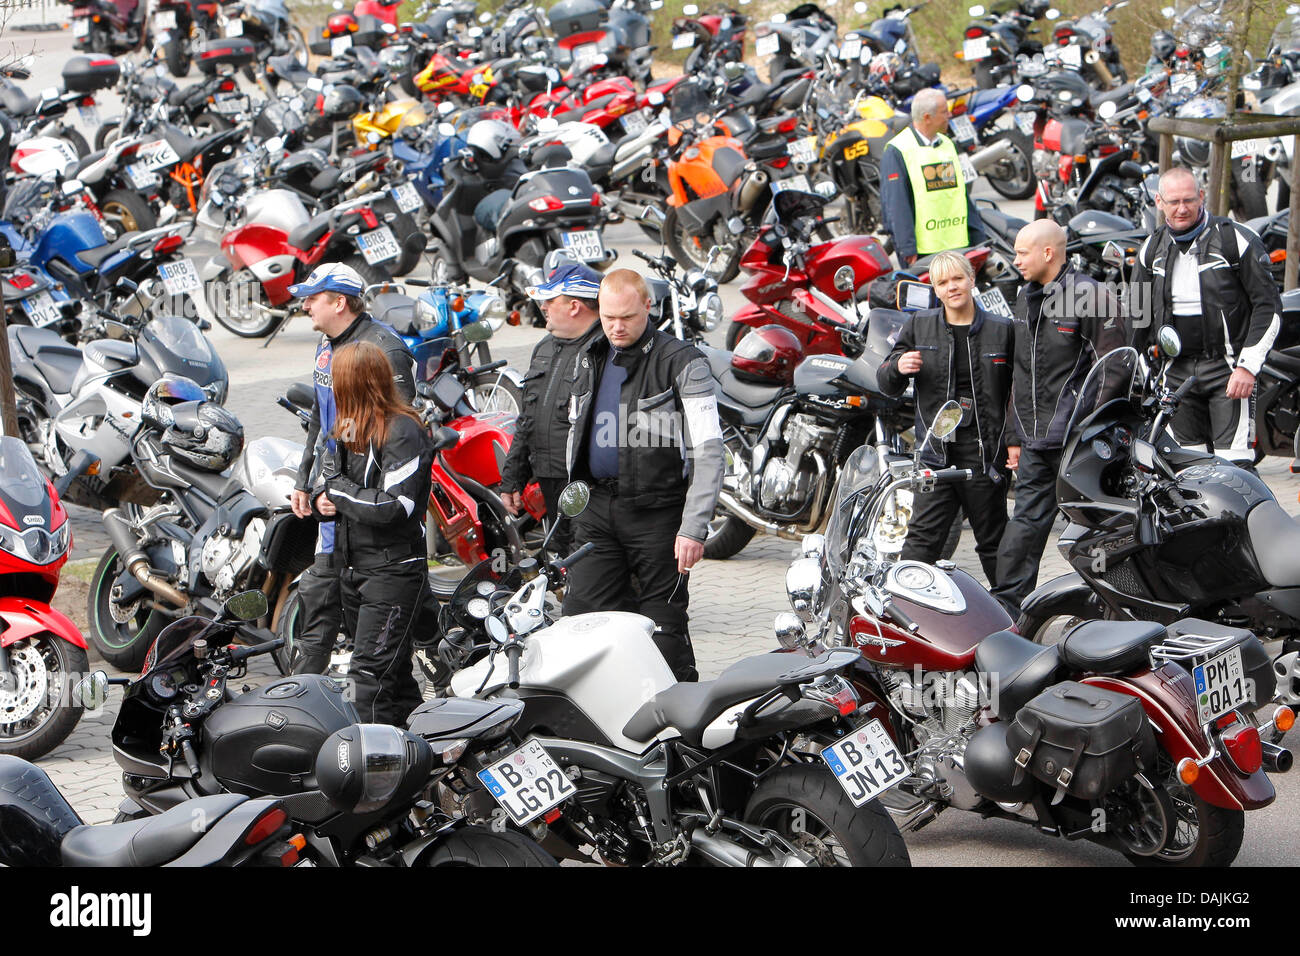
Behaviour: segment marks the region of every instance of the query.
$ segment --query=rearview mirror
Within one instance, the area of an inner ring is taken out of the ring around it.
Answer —
[[[1157,342],[1162,355],[1170,359],[1175,358],[1181,353],[1181,339],[1173,326],[1165,325],[1158,330],[1157,337]]]
[[[1123,249],[1116,243],[1112,241],[1108,241],[1103,248],[1102,255],[1103,262],[1109,265],[1120,267],[1123,266],[1125,260]]]
[[[461,328],[467,341],[473,343],[486,341],[492,337],[493,333],[493,329],[487,322],[481,321],[476,321],[468,323]]]
[[[562,514],[571,518],[578,516],[586,509],[590,499],[590,488],[585,482],[575,481],[566,486],[559,497],[559,504]]]
[[[76,684],[75,693],[76,697],[86,710],[95,711],[101,708],[106,699],[109,681],[105,672],[101,670],[91,673]]]
[[[257,590],[249,590],[235,595],[226,601],[223,610],[225,617],[246,622],[264,617],[268,612],[268,602],[264,593]]]
[[[959,403],[955,401],[947,401],[936,414],[931,426],[929,434],[939,439],[944,439],[956,429],[962,420],[962,409]]]
[[[723,69],[724,75],[728,81],[736,80],[745,74],[745,64],[738,62],[733,61],[725,63]]]
[[[1118,110],[1117,104],[1113,101],[1105,101],[1098,106],[1097,111],[1097,115],[1103,120],[1108,120],[1114,117]]]
[[[439,135],[449,138],[455,136],[456,132],[455,128],[452,124],[444,122],[439,124],[437,128]]]
[[[505,626],[501,621],[494,617],[489,616],[485,622],[485,627],[491,639],[497,643],[506,643],[509,639],[509,634]]]
[[[536,128],[539,133],[547,134],[555,132],[560,126],[559,122],[552,117],[541,117],[536,122]]]
[[[1119,165],[1118,170],[1119,175],[1127,179],[1136,180],[1141,180],[1145,178],[1145,173],[1141,165],[1132,160],[1125,160]]]

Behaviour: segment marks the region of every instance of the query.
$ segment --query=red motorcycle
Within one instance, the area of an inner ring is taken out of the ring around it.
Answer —
[[[68,617],[50,606],[73,540],[69,517],[59,497],[81,474],[98,469],[98,459],[84,451],[77,453],[68,472],[53,486],[39,470],[27,446],[18,437],[0,437],[0,589],[0,735],[0,753],[35,760],[59,746],[76,726],[83,708],[73,688],[88,672],[87,643],[77,627]]]
[[[853,733],[821,753],[854,802],[880,797],[904,832],[921,828],[949,807],[1027,824],[1066,839],[1090,838],[1144,865],[1227,866],[1241,846],[1246,811],[1266,807],[1276,795],[1267,773],[1287,772],[1292,754],[1272,741],[1293,724],[1294,713],[1282,706],[1260,724],[1254,710],[1272,698],[1275,679],[1264,646],[1249,631],[1192,619],[1173,623],[1089,621],[1067,632],[1057,645],[1042,646],[1019,635],[999,603],[972,577],[946,561],[933,565],[895,558],[906,534],[911,492],[970,478],[966,469],[931,470],[879,446],[861,445],[845,463],[826,536],[805,538],[803,554],[787,572],[787,588],[795,613],[778,616],[777,633],[782,645],[818,654],[837,643],[858,649],[863,659],[851,672],[864,720]],[[951,401],[937,416],[928,434],[940,439],[958,426],[962,409]]]

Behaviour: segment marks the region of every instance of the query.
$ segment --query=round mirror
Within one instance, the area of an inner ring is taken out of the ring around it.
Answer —
[[[559,122],[552,117],[542,117],[537,120],[536,124],[537,132],[545,134],[555,132],[560,126]]]
[[[1118,111],[1115,101],[1104,101],[1097,109],[1097,113],[1100,118],[1104,120],[1110,120]]]
[[[590,499],[590,488],[585,482],[575,481],[566,486],[559,497],[560,510],[566,516],[572,518],[582,513],[586,508]]]
[[[1161,354],[1170,359],[1177,357],[1181,351],[1181,339],[1173,326],[1165,325],[1158,330],[1157,341]]]
[[[850,265],[843,265],[835,272],[833,282],[835,288],[840,291],[845,292],[852,291],[856,286],[856,278],[854,268]]]
[[[62,191],[65,196],[73,196],[79,193],[84,189],[84,185],[80,180],[74,179],[67,179],[62,184]]]
[[[786,14],[778,13],[771,18],[770,22],[777,24],[782,24],[786,22]]]
[[[737,79],[745,74],[745,64],[738,62],[733,61],[725,63],[723,69],[724,75],[729,81]]]
[[[962,410],[960,404],[955,401],[947,401],[936,414],[930,429],[930,435],[937,439],[944,439],[956,429],[962,420]]]
[[[484,24],[491,22],[492,17],[491,13],[485,11],[480,14],[478,18],[479,23]]]
[[[647,96],[647,100],[650,105],[656,107],[662,106],[665,101],[664,95],[658,90],[648,92]]]
[[[467,341],[471,343],[486,341],[493,337],[493,329],[491,325],[483,321],[475,321],[468,323],[462,327],[462,331]]]
[[[268,603],[265,594],[258,590],[249,590],[235,595],[226,601],[224,608],[225,617],[243,621],[255,620],[265,616],[268,612]]]
[[[1023,84],[1017,88],[1016,93],[1017,98],[1022,101],[1028,101],[1033,99],[1034,93],[1034,88],[1027,84]]]
[[[816,603],[822,591],[822,574],[819,560],[814,558],[801,558],[791,563],[786,573],[786,583],[787,595],[794,613],[803,621],[810,622],[815,618]]]
[[[792,649],[800,646],[803,642],[805,635],[805,626],[798,616],[790,612],[780,612],[775,616],[773,625],[776,638],[779,644],[783,647]]]
[[[498,618],[489,616],[485,621],[486,629],[491,639],[498,643],[506,643],[509,639],[509,634],[507,628]]]
[[[78,682],[75,689],[76,696],[84,708],[91,711],[98,710],[106,700],[108,685],[108,677],[104,671],[95,671]]]
[[[974,5],[969,8],[968,13],[971,17],[982,17],[985,12],[985,8],[981,5]]]
[[[455,127],[449,123],[444,122],[439,124],[437,128],[440,136],[447,137],[452,137],[456,135]]]
[[[698,6],[694,4],[688,4],[683,6],[682,11],[685,16],[696,16],[699,12]]]
[[[1059,10],[1052,8],[1054,9],[1049,9],[1045,15],[1046,19],[1050,21],[1058,19],[1061,15]]]

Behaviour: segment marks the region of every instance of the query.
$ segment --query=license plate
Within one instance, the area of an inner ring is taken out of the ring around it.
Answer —
[[[88,128],[93,128],[98,127],[100,120],[100,115],[96,106],[79,106],[78,111],[82,124]]]
[[[62,314],[55,301],[49,292],[40,292],[21,301],[22,307],[31,320],[33,325],[39,327],[47,325],[61,318]]]
[[[171,31],[161,31],[155,35],[155,41],[158,46],[163,46],[170,42],[172,35]]]
[[[228,20],[226,31],[226,37],[238,37],[243,35],[243,24],[242,19]]]
[[[342,56],[345,52],[351,48],[353,44],[351,35],[344,35],[331,39],[330,47],[331,57],[337,57]]]
[[[142,160],[146,169],[153,171],[160,170],[172,165],[179,161],[179,156],[168,142],[160,140],[140,146],[137,152],[138,158]]]
[[[976,139],[976,133],[973,125],[969,118],[964,116],[954,116],[950,118],[949,125],[955,139],[961,142],[974,142]]]
[[[393,188],[390,191],[400,211],[406,213],[413,211],[421,207],[422,200],[415,186],[410,183],[405,183]]]
[[[567,249],[585,261],[602,261],[605,257],[605,252],[601,235],[598,230],[578,230],[564,234],[563,243]]]
[[[1140,102],[1145,103],[1150,102],[1153,98],[1153,96],[1149,90],[1145,88],[1138,88],[1135,92],[1135,96]]]
[[[159,11],[154,14],[153,21],[154,30],[174,30],[177,26],[176,15],[174,11]]]
[[[524,825],[577,793],[577,789],[537,740],[529,740],[521,747],[477,774],[478,778],[517,825]]]
[[[644,132],[648,126],[648,121],[644,111],[638,110],[633,112],[626,114],[621,118],[621,123],[626,134],[632,136],[637,136]]]
[[[1202,725],[1213,721],[1224,714],[1246,703],[1249,696],[1249,690],[1244,674],[1240,647],[1233,647],[1207,662],[1193,667],[1194,683],[1197,697],[1198,719]]]
[[[1207,60],[1218,56],[1223,51],[1223,47],[1220,43],[1216,42],[1203,48],[1202,53],[1203,59]]]
[[[367,263],[373,265],[395,258],[400,254],[400,249],[391,230],[386,226],[357,236],[357,244]]]
[[[224,115],[239,115],[248,108],[248,97],[238,94],[234,94],[229,96],[217,98],[213,105],[216,111]]]
[[[1173,93],[1179,95],[1192,92],[1196,89],[1198,82],[1195,76],[1189,73],[1180,73],[1171,79],[1170,88]]]
[[[1035,131],[1036,119],[1035,114],[1025,113],[1017,113],[1015,116],[1015,122],[1017,127],[1023,135],[1029,136],[1033,136]]]
[[[175,296],[185,293],[197,292],[203,287],[196,268],[191,260],[185,259],[176,262],[164,263],[159,266],[159,273],[166,291],[168,295]]]
[[[979,37],[965,40],[963,44],[963,60],[967,62],[976,61],[990,56],[989,39],[986,35]]]
[[[770,184],[773,195],[789,190],[794,190],[806,192],[812,192],[806,175],[798,174],[787,178],[779,180],[772,180]]]
[[[692,48],[695,43],[695,37],[694,33],[689,32],[677,34],[673,36],[671,45],[673,50],[687,49]]]
[[[1014,318],[1012,312],[1005,298],[999,289],[993,288],[986,291],[978,293],[974,296],[976,303],[987,311],[1000,315],[1008,319]]]
[[[86,18],[78,18],[73,20],[72,29],[74,38],[82,38],[88,35],[90,31],[90,21]]]
[[[1080,47],[1071,44],[1061,47],[1059,51],[1059,58],[1061,62],[1068,66],[1079,68],[1082,63],[1082,52]]]
[[[976,180],[978,175],[969,157],[963,153],[958,156],[965,183],[970,184]]]
[[[794,162],[802,164],[812,164],[817,160],[818,150],[817,152],[818,140],[815,135],[801,138],[789,144],[788,149],[790,155]]]
[[[125,168],[133,186],[138,189],[142,189],[151,187],[157,184],[158,180],[157,176],[147,168],[141,164],[130,164]]]
[[[574,68],[582,69],[594,64],[600,56],[599,44],[594,43],[575,45],[572,54]]]
[[[1265,147],[1263,142],[1258,139],[1235,140],[1231,144],[1231,158],[1236,159],[1244,157],[1252,157],[1263,151]]]
[[[855,806],[861,806],[909,776],[909,770],[900,753],[878,718],[822,750],[821,755],[844,790]]]
[[[907,49],[907,43],[905,39],[899,39],[894,46],[894,52],[898,55],[903,55]]]
[[[840,50],[840,57],[846,61],[850,61],[859,58],[862,51],[862,41],[858,36],[846,39]]]
[[[780,44],[780,35],[775,33],[771,33],[765,36],[757,38],[755,45],[756,54],[759,56],[766,56],[774,54],[779,50]]]

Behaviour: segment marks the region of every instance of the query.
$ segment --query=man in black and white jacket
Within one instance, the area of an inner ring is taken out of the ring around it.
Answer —
[[[1169,370],[1168,383],[1176,388],[1194,374],[1196,381],[1183,399],[1172,423],[1174,438],[1185,447],[1205,445],[1215,454],[1246,465],[1253,463],[1255,379],[1281,326],[1281,300],[1270,272],[1268,255],[1255,232],[1229,219],[1207,214],[1203,194],[1190,170],[1174,168],[1161,175],[1157,204],[1167,223],[1146,240],[1139,252],[1128,294],[1132,345],[1145,351],[1161,325],[1171,324],[1181,337],[1182,351]]]

